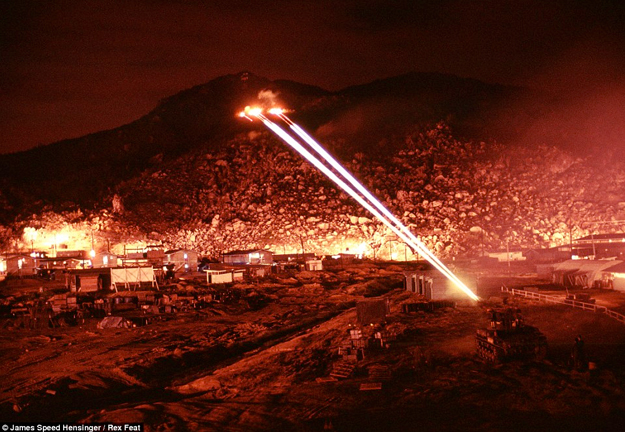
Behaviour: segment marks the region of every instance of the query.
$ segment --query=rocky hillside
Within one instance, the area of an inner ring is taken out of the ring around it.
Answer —
[[[358,152],[345,164],[416,233],[441,256],[473,255],[483,250],[503,249],[507,246],[529,248],[568,243],[570,234],[580,236],[598,227],[590,221],[611,221],[623,219],[625,176],[623,164],[616,162],[608,167],[595,157],[575,158],[556,148],[543,146],[535,149],[513,149],[494,143],[456,140],[446,126],[441,123],[428,130],[416,130],[390,146],[402,149],[381,158],[374,158]],[[252,132],[238,136],[217,153],[200,149],[164,167],[148,170],[140,177],[121,185],[117,191],[118,219],[177,247],[192,247],[211,255],[238,248],[266,247],[277,251],[335,253],[365,245],[366,254],[388,258],[392,253],[403,259],[405,251],[390,232],[285,145],[265,132]],[[602,229],[619,229],[618,224],[609,224]]]
[[[381,225],[316,170],[258,124],[235,119],[234,112],[259,98],[260,91],[296,110],[291,117],[313,133],[428,244],[442,256],[472,255],[486,249],[549,246],[563,243],[594,230],[617,230],[625,208],[623,162],[608,155],[574,156],[552,145],[514,146],[508,141],[529,111],[500,109],[506,101],[526,104],[532,93],[439,74],[410,74],[332,93],[315,87],[286,81],[269,81],[246,72],[217,79],[164,100],[155,110],[133,123],[113,130],[0,158],[1,236],[4,249],[13,248],[18,237],[27,245],[23,229],[40,230],[54,231],[72,222],[86,241],[95,231],[97,242],[120,243],[133,239],[195,249],[213,257],[226,250],[265,247],[278,252],[306,252],[329,253],[362,250],[370,256],[402,258],[411,254]],[[535,99],[534,115],[546,106]]]

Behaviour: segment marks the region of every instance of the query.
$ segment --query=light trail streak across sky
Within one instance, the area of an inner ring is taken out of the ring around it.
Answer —
[[[275,108],[268,111],[269,113],[277,116],[287,123],[294,132],[359,191],[362,196],[309,151],[305,147],[286,131],[263,115],[258,109],[248,107],[239,115],[243,117],[255,117],[262,121],[265,125],[269,129],[327,176],[365,208],[375,216],[408,245],[421,255],[454,284],[458,288],[474,301],[480,299],[436,257],[427,248],[419,239],[415,236],[357,180],[317,142],[285,115],[283,110]]]
[[[289,125],[291,129],[307,143],[325,160],[356,188],[365,197],[397,227],[413,241],[409,244],[427,258],[428,257],[436,262],[441,266],[446,268],[442,262],[402,223],[376,198],[350,173],[317,142],[311,137],[300,127],[288,118],[284,113],[280,112],[279,116]],[[456,283],[464,284],[449,270],[443,274],[450,277]]]

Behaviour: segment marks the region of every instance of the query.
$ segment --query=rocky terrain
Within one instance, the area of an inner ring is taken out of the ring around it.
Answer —
[[[25,226],[52,231],[70,223],[76,224],[86,237],[95,231],[99,243],[119,244],[130,239],[142,239],[175,247],[193,248],[208,256],[216,257],[222,252],[235,249],[268,248],[277,253],[310,252],[328,254],[356,250],[364,244],[364,252],[370,257],[395,258],[412,257],[386,228],[301,158],[267,132],[254,130],[238,136],[217,152],[199,148],[170,162],[164,162],[117,186],[105,203],[106,210],[37,215],[4,228],[5,239],[18,235]],[[459,141],[443,123],[425,131],[416,131],[402,137],[403,148],[383,157],[357,153],[344,163],[357,177],[437,253],[444,257],[475,255],[485,250],[546,247],[568,243],[570,236],[580,237],[594,231],[619,231],[625,205],[622,200],[625,178],[622,163],[614,158],[606,165],[602,156],[575,157],[562,150],[545,146],[534,149],[511,148],[492,142]],[[341,143],[329,142],[328,147],[333,151]]]
[[[621,218],[625,203],[621,199],[625,178],[619,162],[606,167],[594,158],[575,158],[553,147],[541,147],[536,150],[512,149],[494,143],[457,141],[443,123],[434,128],[402,137],[406,147],[382,159],[358,153],[345,164],[415,232],[438,253],[448,256],[476,253],[480,248],[505,249],[507,242],[514,247],[533,248],[568,243],[570,235],[580,236],[597,227],[589,221],[610,222]],[[308,164],[265,133],[251,133],[231,142],[226,152],[193,154],[164,169],[151,170],[138,179],[121,185],[119,194],[128,216],[144,231],[163,233],[168,240],[178,245],[190,245],[209,254],[234,248],[268,247],[280,252],[281,246],[323,253],[343,251],[345,244],[367,243],[369,255],[388,255],[392,235],[368,214]]]

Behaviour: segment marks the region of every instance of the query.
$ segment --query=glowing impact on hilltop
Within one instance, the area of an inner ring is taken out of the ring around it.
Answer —
[[[290,128],[303,142],[299,141],[278,125],[267,118],[263,113],[264,108],[247,106],[238,116],[252,121],[256,118],[263,122],[265,126],[337,184],[340,188],[351,196],[361,205],[375,216],[417,253],[421,254],[425,259],[471,299],[476,301],[480,299],[450,270],[402,223],[350,173],[315,140],[289,118],[285,114],[286,110],[275,107],[267,110],[267,114],[275,116],[287,124]],[[316,156],[303,146],[304,142],[328,164],[336,171],[333,171]],[[338,172],[343,178],[339,177]]]

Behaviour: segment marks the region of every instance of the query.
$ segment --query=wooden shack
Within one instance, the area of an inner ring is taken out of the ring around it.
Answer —
[[[19,275],[23,276],[36,274],[36,270],[38,265],[37,259],[31,256],[27,253],[19,253],[8,255],[5,259],[6,273],[9,275]]]
[[[90,269],[72,269],[64,272],[65,278],[65,287],[71,292],[93,292],[101,290],[107,290],[111,289],[111,274],[109,268],[94,268]]]
[[[98,252],[91,258],[92,266],[96,268],[105,268],[118,267],[118,255],[108,252]]]
[[[198,267],[198,253],[194,251],[183,249],[177,249],[173,250],[165,251],[164,265],[174,265],[174,271],[188,272],[193,271],[197,271]]]
[[[323,270],[323,261],[321,260],[312,259],[307,261],[306,260],[305,267],[307,271],[319,271]]]

